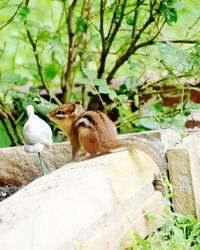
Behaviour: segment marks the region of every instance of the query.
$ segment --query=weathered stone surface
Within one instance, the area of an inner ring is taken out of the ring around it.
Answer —
[[[39,169],[39,162],[36,154],[28,154],[25,152],[23,147],[15,147],[11,148],[0,148],[0,181],[6,184],[10,184],[23,185],[28,183],[41,175]],[[45,165],[48,173],[49,173],[71,161],[71,147],[68,142],[64,143],[56,143],[51,146],[51,148],[45,148],[42,153]],[[145,133],[131,134],[127,135],[129,140],[135,140],[135,138],[146,138],[145,142],[149,145],[149,151],[145,153],[148,153],[152,158],[154,153],[151,148],[156,148],[156,152],[158,152],[158,161],[163,162],[164,167],[164,151],[159,150],[163,148],[162,143],[160,138],[161,132],[149,132]]]
[[[199,219],[200,217],[200,189],[199,185],[200,177],[200,132],[196,132],[189,135],[188,137],[184,139],[182,144],[181,147],[183,147],[188,151],[190,159],[190,170],[192,178],[192,184],[194,195],[195,205],[196,211],[196,215]]]
[[[165,129],[163,130],[157,130],[144,132],[138,133],[126,134],[119,137],[130,140],[144,140],[150,147],[151,148],[158,153],[162,160],[162,164],[160,165],[160,169],[163,173],[167,168],[166,159],[166,153],[167,149],[174,147],[176,144],[180,143],[181,139],[181,135],[171,129]],[[150,155],[151,154],[153,153],[149,151]]]
[[[81,245],[85,250],[98,250],[116,249],[121,239],[128,235],[135,229],[139,231],[143,237],[147,235],[149,226],[145,215],[152,212],[159,215],[162,211],[163,205],[163,199],[161,194],[153,189],[152,183],[155,173],[159,172],[159,168],[150,156],[141,151],[137,150],[133,154],[124,149],[120,151],[94,158],[89,160],[75,163],[70,163],[48,175],[39,178],[28,185],[6,200],[0,203],[0,244],[7,250],[30,250],[66,250],[79,249]]]
[[[173,186],[173,195],[172,199],[175,211],[177,211],[187,215],[188,214],[196,215],[195,197],[194,196],[193,186],[191,172],[190,163],[191,165],[189,154],[187,150],[185,149],[178,148],[176,149],[171,149],[167,151],[168,165],[169,175],[170,181]]]
[[[39,171],[39,162],[36,154],[29,154],[25,152],[23,147],[13,147],[11,148],[0,148],[0,182],[7,184],[12,184],[21,185],[26,184],[33,180],[41,175]],[[71,158],[71,151],[69,143],[55,143],[49,148],[45,148],[42,154],[45,166],[47,170],[47,173],[49,173],[69,162]]]
[[[175,210],[181,212],[185,214],[191,214],[196,217],[200,218],[200,190],[199,186],[200,174],[200,132],[193,132],[186,136],[182,141],[176,148],[169,150],[167,154],[168,156],[168,165],[170,178],[170,182],[172,183],[174,190],[173,203]]]
[[[137,133],[128,134],[121,136],[121,137],[129,139],[139,138],[138,139],[142,138],[155,144],[157,148],[160,148],[160,150],[164,150],[164,154],[166,150],[173,147],[182,140],[180,134],[171,129],[162,129],[164,130],[159,130],[149,131]]]

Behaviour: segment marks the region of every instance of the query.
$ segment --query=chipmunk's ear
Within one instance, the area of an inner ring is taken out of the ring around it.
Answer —
[[[71,114],[75,112],[76,114],[76,104],[69,104],[67,110],[68,108],[68,110]]]

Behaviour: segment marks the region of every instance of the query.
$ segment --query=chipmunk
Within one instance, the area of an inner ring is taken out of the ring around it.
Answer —
[[[75,160],[76,155],[80,148],[91,156],[102,154],[121,147],[126,147],[130,149],[134,146],[140,150],[150,153],[154,155],[155,161],[161,161],[159,156],[157,152],[147,143],[142,141],[132,141],[124,139],[118,139],[118,135],[117,130],[112,120],[105,114],[99,111],[85,111],[82,106],[79,102],[75,103],[69,104],[64,104],[53,110],[49,112],[48,116],[62,131],[69,139],[71,143],[72,147],[72,159]]]

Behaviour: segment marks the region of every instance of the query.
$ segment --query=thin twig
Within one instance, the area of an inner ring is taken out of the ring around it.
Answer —
[[[18,6],[16,10],[9,20],[4,24],[0,27],[0,31],[1,30],[7,26],[14,18],[17,14],[19,10],[23,3],[23,0]]]
[[[78,0],[73,0],[68,10],[67,15],[67,19],[68,37],[69,42],[68,45],[68,56],[66,68],[64,69],[63,74],[61,85],[61,86],[63,93],[63,97],[64,101],[68,101],[68,100],[70,89],[67,89],[67,85],[70,86],[70,84],[69,83],[72,70],[72,66],[74,58],[73,52],[74,48],[74,36],[75,32],[73,30],[73,14],[77,1]],[[68,92],[68,97],[67,95]]]
[[[134,14],[133,25],[131,37],[133,40],[135,38],[136,26],[138,15],[138,10],[141,3],[140,4],[140,0],[137,0],[136,5],[135,13]]]
[[[119,20],[116,20],[116,16],[115,12],[118,10],[120,1],[116,5],[116,7],[113,16],[110,26],[110,28],[107,37],[105,38],[103,25],[104,11],[105,6],[103,6],[103,0],[101,0],[100,17],[100,32],[102,43],[102,49],[100,61],[100,65],[99,65],[97,77],[100,78],[101,78],[105,70],[105,66],[106,60],[113,42],[120,27],[124,16],[125,7],[126,7],[127,0],[124,0],[122,6],[121,4],[121,9],[120,13]]]

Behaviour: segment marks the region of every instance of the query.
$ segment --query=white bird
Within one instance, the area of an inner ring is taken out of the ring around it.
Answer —
[[[44,147],[45,146],[49,146],[53,143],[52,136],[52,132],[50,126],[44,121],[36,115],[34,113],[34,109],[32,105],[27,105],[26,110],[28,115],[28,119],[23,128],[23,134],[25,142],[24,147],[24,148],[27,153],[38,153],[38,157],[40,162],[41,169],[44,176],[45,170],[43,164],[42,159],[40,154]]]

